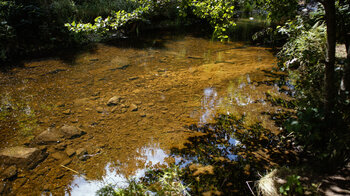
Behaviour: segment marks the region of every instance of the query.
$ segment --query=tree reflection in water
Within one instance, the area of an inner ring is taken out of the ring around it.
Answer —
[[[181,149],[172,149],[171,154],[177,159],[176,164],[183,168],[184,173],[183,178],[184,182],[191,188],[191,192],[195,195],[206,193],[217,195],[221,194],[228,195],[247,195],[251,194],[245,181],[254,181],[259,179],[259,173],[263,174],[269,169],[281,163],[284,163],[294,159],[293,153],[287,150],[290,147],[288,142],[282,142],[280,135],[275,135],[257,123],[248,127],[244,126],[244,116],[238,118],[231,115],[220,115],[216,120],[216,124],[208,124],[201,126],[192,125],[188,127],[190,130],[202,132],[203,135],[195,137],[189,138],[189,142]]]

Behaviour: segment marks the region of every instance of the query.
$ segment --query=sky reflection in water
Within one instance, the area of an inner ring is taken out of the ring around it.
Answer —
[[[70,186],[71,188],[70,194],[74,196],[84,196],[95,195],[96,191],[100,189],[109,184],[115,185],[119,188],[123,188],[128,186],[127,179],[135,179],[137,180],[144,176],[148,168],[151,168],[157,165],[167,165],[165,160],[169,155],[165,151],[160,148],[158,144],[154,144],[151,146],[143,147],[137,151],[142,155],[134,159],[141,161],[145,163],[143,167],[138,168],[134,173],[134,175],[127,177],[119,171],[118,167],[113,167],[111,163],[108,163],[105,167],[105,174],[101,180],[88,180],[81,176],[76,176]],[[70,195],[67,192],[66,195]]]

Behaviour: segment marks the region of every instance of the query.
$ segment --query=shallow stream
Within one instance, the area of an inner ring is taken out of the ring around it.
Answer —
[[[52,194],[93,195],[100,188],[109,183],[125,186],[126,180],[131,177],[143,177],[147,168],[162,168],[174,163],[184,166],[189,165],[193,159],[186,160],[179,152],[195,142],[188,139],[202,137],[204,133],[193,129],[191,125],[202,126],[214,122],[214,117],[218,114],[246,115],[246,123],[261,122],[263,127],[277,134],[279,129],[270,119],[270,115],[260,114],[277,112],[282,109],[266,101],[266,92],[270,95],[286,96],[279,93],[280,88],[268,75],[276,61],[269,48],[250,46],[242,42],[221,43],[190,35],[176,35],[165,33],[155,38],[135,42],[121,41],[115,43],[99,44],[71,57],[46,59],[27,62],[22,66],[0,73],[1,135],[0,148],[12,146],[29,146],[44,149],[48,152],[48,157],[33,170],[19,170],[16,178],[11,183],[11,194],[26,195]],[[33,143],[36,136],[48,129],[59,128],[68,125],[81,128],[86,134],[77,138],[64,140],[57,144],[41,145]],[[237,155],[228,152],[227,158],[234,162]],[[117,97],[116,104],[108,104],[111,97]],[[240,141],[230,137],[230,144],[235,145]],[[77,152],[69,157],[67,151]],[[83,157],[77,155],[83,151]]]

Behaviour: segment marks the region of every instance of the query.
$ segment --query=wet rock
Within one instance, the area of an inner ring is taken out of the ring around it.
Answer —
[[[48,129],[37,136],[34,140],[36,144],[46,144],[57,143],[61,141],[62,140],[60,135],[58,133],[51,129]]]
[[[94,62],[96,61],[99,61],[99,59],[97,58],[93,59],[88,60]]]
[[[131,104],[130,106],[130,110],[133,111],[137,111],[138,110],[138,106],[135,104]]]
[[[76,152],[73,148],[68,147],[65,152],[66,152],[66,153],[69,157],[73,156]]]
[[[71,110],[69,109],[65,110],[62,112],[62,114],[69,115],[71,114]]]
[[[79,128],[73,126],[65,125],[62,127],[61,127],[60,131],[62,135],[66,138],[71,139],[76,138],[81,136],[86,133],[85,132]]]
[[[107,103],[108,106],[118,105],[120,103],[121,97],[117,96],[113,96],[115,97],[110,98]]]
[[[80,156],[88,154],[88,151],[84,148],[80,148],[76,150],[77,157],[78,156]]]
[[[17,174],[17,168],[15,166],[11,166],[9,167],[2,172],[2,177],[5,179],[10,179],[14,178]]]
[[[77,154],[79,160],[85,161],[88,157],[86,156],[88,153],[88,151],[84,148],[78,148],[80,149],[76,150],[76,154]]]
[[[71,159],[65,159],[65,160],[61,162],[61,165],[65,166],[69,165],[72,161]]]
[[[129,108],[129,105],[121,104],[120,107],[123,108]]]
[[[113,108],[112,108],[111,112],[114,113],[118,112],[119,107],[117,106]]]
[[[66,148],[67,144],[63,143],[61,143],[57,145],[56,144],[55,149],[58,150],[62,151]]]
[[[146,113],[140,113],[141,118],[142,117],[146,117]]]
[[[135,76],[133,77],[129,77],[128,80],[130,81],[139,79],[139,77]]]
[[[19,146],[15,147],[11,147],[3,149],[0,152],[0,160],[1,164],[8,165],[15,165],[18,167],[26,168],[31,169],[35,167],[45,158],[46,158],[46,153],[45,153],[40,150],[36,148],[30,148]]]
[[[124,113],[128,111],[127,110],[126,108],[122,108],[120,113]]]
[[[56,152],[50,155],[52,156],[52,157],[57,160],[63,160],[67,158],[67,155],[65,153],[61,152]]]
[[[140,101],[136,101],[135,104],[137,105],[141,105],[143,103]]]
[[[101,107],[97,107],[96,110],[98,113],[103,113],[104,109]]]

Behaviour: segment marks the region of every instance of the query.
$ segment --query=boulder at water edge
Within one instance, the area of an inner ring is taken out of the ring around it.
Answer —
[[[36,148],[30,148],[19,146],[15,146],[17,147],[10,147],[0,150],[0,164],[5,165],[15,165],[18,167],[30,169],[35,168],[40,162],[46,158],[47,154],[40,150]]]

